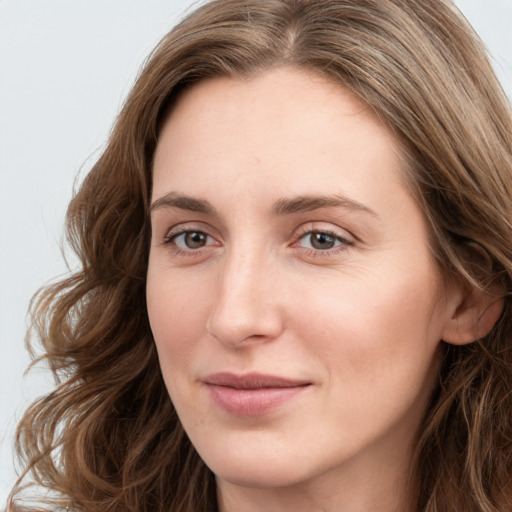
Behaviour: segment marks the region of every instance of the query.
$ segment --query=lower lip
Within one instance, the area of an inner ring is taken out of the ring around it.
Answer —
[[[309,386],[284,387],[252,389],[240,389],[224,386],[207,384],[207,386],[214,403],[226,412],[233,415],[246,416],[256,416],[271,412],[275,410],[285,403],[305,391]]]

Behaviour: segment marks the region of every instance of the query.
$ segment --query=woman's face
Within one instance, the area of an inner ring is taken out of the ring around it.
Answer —
[[[443,331],[453,312],[448,294],[428,248],[428,235],[423,215],[401,180],[401,144],[367,107],[347,91],[320,76],[282,67],[248,80],[221,78],[201,82],[183,95],[164,126],[155,155],[152,200],[152,234],[147,287],[148,311],[165,383],[185,429],[197,450],[222,483],[255,487],[279,487],[334,477],[334,481],[358,474],[364,478],[406,469],[417,430],[436,379]]]

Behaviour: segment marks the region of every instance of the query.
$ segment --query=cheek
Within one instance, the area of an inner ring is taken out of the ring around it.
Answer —
[[[367,274],[362,278],[345,277],[336,284],[327,284],[316,291],[311,286],[308,294],[297,291],[295,297],[307,297],[307,301],[295,302],[296,320],[295,334],[316,356],[327,362],[331,380],[342,381],[344,390],[348,387],[358,394],[365,389],[371,389],[370,383],[400,387],[431,378],[432,366],[437,357],[442,323],[435,312],[436,282],[434,274],[427,273],[423,276],[408,279],[403,273],[389,272],[380,276]]]
[[[147,305],[150,324],[157,349],[163,374],[167,382],[167,375],[172,371],[174,376],[175,369],[184,369],[192,359],[197,348],[198,340],[203,337],[205,321],[209,307],[204,293],[187,283],[182,283],[178,280],[165,277],[165,274],[155,275],[149,273],[147,287]]]
[[[428,404],[440,363],[440,346],[431,318],[432,298],[410,283],[389,281],[380,289],[360,281],[352,287],[347,280],[341,292],[339,287],[328,294],[325,289],[321,296],[309,295],[309,303],[302,306],[302,316],[296,332],[311,359],[320,360],[325,371],[326,392],[320,411],[329,411],[331,424],[341,426],[351,443],[357,444],[357,439],[376,436],[391,425],[402,425],[404,438],[416,428]]]

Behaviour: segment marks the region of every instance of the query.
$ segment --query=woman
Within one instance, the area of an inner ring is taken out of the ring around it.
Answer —
[[[83,271],[40,293],[33,315],[49,361],[61,382],[54,392],[30,407],[19,428],[19,446],[34,480],[50,490],[49,503],[67,510],[200,511],[266,510],[407,511],[502,511],[511,509],[511,357],[509,348],[512,239],[510,231],[512,138],[510,109],[475,35],[450,3],[440,0],[342,0],[318,2],[303,0],[217,0],[199,8],[170,33],[156,49],[129,96],[106,149],[69,206],[69,238],[83,264]]]

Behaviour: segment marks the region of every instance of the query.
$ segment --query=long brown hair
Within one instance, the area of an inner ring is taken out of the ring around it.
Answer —
[[[33,330],[58,381],[56,389],[30,406],[19,426],[17,443],[27,471],[11,494],[11,509],[27,492],[22,483],[29,480],[49,491],[45,499],[51,506],[75,511],[204,512],[216,509],[214,477],[187,440],[163,383],[146,314],[145,281],[149,241],[148,199],[150,194],[152,160],[161,125],[181,91],[201,80],[219,76],[247,77],[279,65],[292,65],[327,75],[363,99],[402,140],[408,151],[407,181],[431,225],[431,248],[443,272],[452,277],[483,288],[496,283],[504,290],[504,310],[499,322],[487,337],[463,347],[447,346],[439,380],[420,432],[413,485],[417,512],[501,512],[512,509],[512,312],[508,296],[512,288],[512,120],[509,104],[494,75],[479,39],[448,0],[215,0],[199,8],[170,32],[153,52],[129,96],[113,130],[106,149],[73,198],[67,214],[67,238],[81,261],[81,271],[39,292],[33,300]],[[487,255],[479,260],[472,256],[475,245]]]

